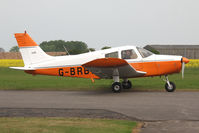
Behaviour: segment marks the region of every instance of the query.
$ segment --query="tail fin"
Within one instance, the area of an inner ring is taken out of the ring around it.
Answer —
[[[26,67],[31,67],[31,65],[42,62],[52,59],[52,57],[46,54],[32,39],[26,32],[24,33],[16,33],[15,36],[16,39],[19,47],[20,52],[22,56],[25,66]]]

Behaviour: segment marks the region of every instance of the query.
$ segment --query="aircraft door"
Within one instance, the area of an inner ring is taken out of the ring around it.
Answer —
[[[132,67],[133,67],[137,70],[142,70],[143,66],[142,62],[139,57],[137,53],[136,53],[134,49],[128,49],[126,50],[122,50],[121,53],[121,58],[127,60],[128,63],[132,65]]]

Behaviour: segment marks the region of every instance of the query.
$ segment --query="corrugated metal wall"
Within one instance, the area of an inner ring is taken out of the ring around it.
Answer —
[[[156,51],[157,49],[160,53],[161,54],[176,55],[180,55],[184,57],[186,57],[190,59],[199,59],[199,48],[164,48],[160,49],[156,48]]]

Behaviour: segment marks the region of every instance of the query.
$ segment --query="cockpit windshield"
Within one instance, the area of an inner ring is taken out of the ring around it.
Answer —
[[[145,49],[137,47],[137,49],[143,58],[145,58],[152,55],[153,53]]]

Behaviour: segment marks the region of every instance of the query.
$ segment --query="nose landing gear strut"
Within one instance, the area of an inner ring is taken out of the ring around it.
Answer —
[[[174,83],[170,81],[169,82],[168,75],[165,75],[165,79],[162,79],[166,82],[165,86],[165,90],[168,92],[174,92],[176,88],[176,87],[175,83]]]

